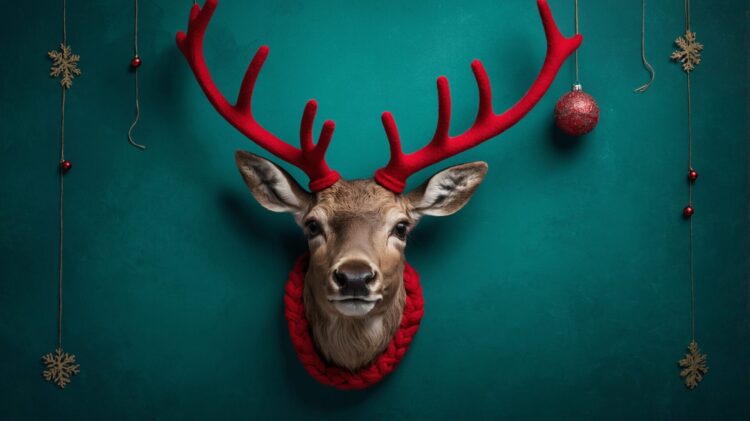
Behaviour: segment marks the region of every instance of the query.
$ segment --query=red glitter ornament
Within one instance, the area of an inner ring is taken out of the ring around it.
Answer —
[[[698,177],[698,172],[692,169],[691,169],[688,174],[688,180],[692,183],[696,181]]]
[[[593,97],[583,91],[581,84],[574,84],[571,92],[562,96],[558,101],[554,110],[556,126],[565,133],[572,136],[580,136],[588,133],[592,131],[598,123],[600,112],[597,104]]]
[[[142,62],[139,56],[135,56],[131,61],[130,66],[134,69],[135,69],[141,66]]]
[[[64,160],[60,162],[60,168],[63,173],[67,173],[72,167],[72,163],[71,162],[67,160]]]
[[[694,213],[694,209],[692,206],[688,205],[683,210],[683,216],[686,218],[691,218]]]

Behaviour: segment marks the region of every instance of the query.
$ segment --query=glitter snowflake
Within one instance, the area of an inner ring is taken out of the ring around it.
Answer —
[[[690,389],[694,389],[703,378],[703,375],[707,373],[709,369],[706,365],[707,356],[705,354],[701,354],[698,345],[695,341],[691,341],[688,347],[689,352],[685,354],[685,357],[678,362],[680,367],[683,368],[680,373],[680,376],[684,378],[685,386]]]
[[[77,67],[80,56],[71,52],[71,47],[60,43],[60,50],[49,51],[48,56],[53,60],[53,64],[50,70],[50,76],[61,78],[60,83],[64,88],[69,89],[72,85],[73,79],[77,76],[81,75],[81,70]]]
[[[687,72],[694,70],[696,65],[700,64],[701,60],[700,53],[703,49],[703,45],[697,42],[695,33],[687,30],[684,37],[680,36],[675,40],[675,44],[680,48],[673,52],[671,56],[670,56],[672,60],[681,62],[683,70]]]
[[[54,355],[51,352],[43,356],[42,359],[47,369],[42,372],[46,381],[52,381],[57,384],[60,388],[64,388],[70,381],[70,377],[79,373],[79,365],[76,364],[75,355],[66,353],[61,348],[57,348]]]

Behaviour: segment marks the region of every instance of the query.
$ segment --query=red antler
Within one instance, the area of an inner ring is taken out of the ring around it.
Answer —
[[[544,28],[548,46],[543,67],[527,93],[511,108],[499,115],[493,112],[490,83],[484,67],[479,60],[472,61],[472,67],[479,89],[479,109],[474,124],[465,132],[456,136],[449,136],[451,107],[450,93],[447,79],[442,75],[437,81],[439,107],[437,128],[432,139],[426,146],[410,154],[403,154],[396,124],[390,112],[383,112],[382,120],[390,146],[391,157],[386,167],[377,170],[374,177],[376,181],[384,187],[396,193],[402,193],[408,177],[421,169],[471,148],[501,133],[515,124],[529,112],[542,97],[551,84],[558,70],[569,55],[577,49],[583,39],[578,34],[570,38],[564,38],[558,29],[546,0],[538,0],[538,6]]]
[[[231,105],[218,89],[212,80],[203,55],[203,41],[206,29],[219,0],[207,0],[202,10],[196,3],[191,9],[187,34],[178,31],[176,39],[178,46],[181,50],[209,101],[224,118],[248,138],[278,157],[303,170],[310,179],[309,186],[312,191],[319,191],[332,185],[340,178],[339,174],[329,168],[325,161],[325,154],[331,140],[335,126],[332,120],[325,121],[317,144],[313,144],[312,129],[317,107],[315,99],[308,101],[303,114],[300,131],[300,149],[296,148],[283,141],[257,123],[252,115],[251,106],[252,93],[257,77],[269,51],[267,45],[259,48],[248,67],[242,82],[236,105]]]

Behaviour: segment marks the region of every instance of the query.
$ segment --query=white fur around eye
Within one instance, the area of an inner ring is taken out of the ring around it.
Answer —
[[[401,240],[393,236],[389,236],[388,243],[388,247],[392,248],[395,250],[399,251],[399,252],[404,250],[406,246],[406,242],[405,240]]]
[[[308,237],[308,244],[311,249],[314,248],[320,247],[321,245],[325,244],[325,236],[323,235],[319,235],[312,237]]]

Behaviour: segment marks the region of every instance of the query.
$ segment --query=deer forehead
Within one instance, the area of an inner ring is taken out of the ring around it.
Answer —
[[[337,222],[352,222],[365,219],[375,222],[388,222],[392,219],[409,218],[409,209],[407,201],[400,195],[395,194],[385,189],[370,179],[349,181],[341,180],[329,188],[316,194],[315,199],[307,215],[315,217],[333,224]]]

